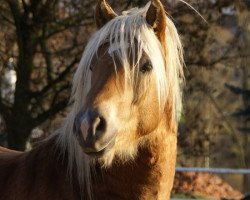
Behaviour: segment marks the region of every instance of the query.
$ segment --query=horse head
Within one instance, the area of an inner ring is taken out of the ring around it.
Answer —
[[[170,124],[176,119],[175,110],[173,103],[177,102],[175,94],[179,92],[179,75],[182,62],[180,54],[181,48],[176,31],[172,31],[172,23],[167,17],[163,6],[160,0],[153,0],[142,9],[134,9],[124,12],[119,17],[105,1],[101,0],[96,7],[95,17],[98,30],[91,38],[85,50],[80,64],[73,81],[73,99],[76,113],[74,123],[74,132],[77,139],[84,152],[94,158],[97,158],[107,165],[111,163],[115,155],[125,160],[128,158],[132,158],[137,154],[138,145],[142,144],[147,136],[161,126],[172,128]],[[170,53],[169,48],[173,48]]]

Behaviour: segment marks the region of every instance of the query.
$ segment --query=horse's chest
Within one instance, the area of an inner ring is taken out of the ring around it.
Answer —
[[[94,189],[94,194],[97,194],[95,199],[120,200],[157,200],[168,199],[166,192],[162,191],[162,185],[164,185],[166,177],[162,170],[162,166],[157,164],[153,165],[148,163],[140,162],[132,162],[125,164],[121,165],[117,165],[107,170],[102,170],[102,175],[98,176]]]

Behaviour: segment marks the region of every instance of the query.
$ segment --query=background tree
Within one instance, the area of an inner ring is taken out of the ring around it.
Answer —
[[[93,1],[88,1],[26,0],[21,1],[17,0],[2,0],[0,4],[1,42],[0,40],[1,76],[0,83],[1,87],[0,104],[1,114],[5,123],[6,127],[8,146],[13,149],[24,150],[26,141],[30,134],[32,129],[64,109],[67,105],[68,99],[69,82],[68,77],[79,60],[89,31],[87,25],[93,24],[91,8]],[[4,77],[9,70],[14,70],[16,76],[16,80],[12,99],[10,94],[6,95],[6,90],[10,89],[8,85],[4,84]]]
[[[186,88],[184,96],[184,110],[181,129],[179,148],[179,161],[180,165],[207,167],[216,167],[249,168],[249,150],[248,134],[242,135],[238,128],[242,123],[246,123],[242,117],[233,117],[231,113],[240,108],[244,108],[245,114],[249,112],[245,107],[250,103],[246,96],[234,95],[224,84],[235,86],[245,90],[249,88],[249,58],[250,54],[249,49],[249,1],[233,1],[217,0],[215,1],[189,1],[203,16],[207,20],[208,24],[204,23],[199,16],[195,15],[185,6],[179,3],[175,3],[172,15],[183,38],[185,50],[185,58],[187,66],[186,75]],[[249,192],[249,183],[247,176],[242,177],[241,175],[233,176],[227,174],[224,178],[230,181],[234,186],[239,188],[245,192]]]

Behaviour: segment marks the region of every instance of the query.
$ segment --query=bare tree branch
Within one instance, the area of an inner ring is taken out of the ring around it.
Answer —
[[[28,7],[25,1],[26,0],[21,0],[23,9],[24,9],[25,13],[26,13],[30,12],[28,11]]]
[[[7,22],[12,25],[14,25],[14,22],[3,14],[3,12],[0,12],[0,17]]]
[[[63,99],[65,100],[62,100],[46,111],[36,117],[33,121],[33,125],[36,126],[42,123],[52,116],[53,116],[60,111],[64,110],[65,108],[68,104],[68,99]]]
[[[10,115],[10,110],[11,110],[7,105],[3,103],[3,100],[0,93],[0,110],[1,112],[0,113],[5,119],[9,117]]]
[[[247,55],[236,55],[232,56],[226,55],[219,58],[215,60],[210,62],[206,62],[201,60],[196,62],[188,61],[185,62],[187,66],[188,65],[195,65],[199,66],[210,67],[216,65],[218,63],[225,62],[223,61],[228,61],[232,60],[245,58],[250,57],[250,53],[249,55],[245,54]]]
[[[71,71],[73,67],[79,60],[76,57],[65,69],[57,78],[52,81],[41,90],[39,92],[35,92],[31,93],[31,97],[36,98],[36,99],[41,97],[42,96],[47,92],[55,85],[64,80],[64,79]]]
[[[47,39],[54,35],[58,33],[60,33],[64,31],[73,27],[78,27],[85,26],[93,24],[92,18],[91,17],[79,16],[77,17],[70,17],[66,19],[60,21],[55,24],[57,25],[52,26],[46,35],[46,39]],[[84,22],[78,20],[82,17],[85,19]]]
[[[62,86],[61,87],[61,88],[56,91],[53,98],[51,102],[51,107],[53,107],[56,103],[59,96],[63,91],[69,89],[70,88],[70,84],[68,83]]]
[[[47,82],[50,83],[51,83],[52,79],[52,69],[53,65],[51,55],[48,49],[46,39],[45,41],[44,34],[46,28],[45,26],[47,25],[44,25],[43,32],[43,37],[40,43],[41,46],[41,50],[44,56],[46,62],[47,74]]]
[[[217,103],[213,96],[208,92],[206,92],[206,94],[209,98],[216,109],[219,113],[223,119],[226,125],[237,142],[239,149],[241,153],[240,160],[242,165],[246,167],[247,166],[245,161],[244,158],[245,156],[243,148],[241,143],[239,139],[238,138],[236,131],[231,124],[227,118],[222,111],[220,107]]]
[[[19,23],[21,16],[21,10],[20,5],[18,0],[6,0],[9,6],[13,17],[15,22],[16,28],[21,28],[19,27]]]

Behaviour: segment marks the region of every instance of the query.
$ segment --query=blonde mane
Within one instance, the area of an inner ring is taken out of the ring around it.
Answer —
[[[92,61],[97,56],[97,52],[101,45],[108,42],[110,46],[110,56],[118,58],[124,68],[125,76],[125,80],[132,80],[136,70],[131,70],[131,64],[129,60],[128,49],[129,45],[130,53],[134,67],[138,64],[144,51],[151,61],[153,67],[157,83],[158,93],[158,100],[163,110],[168,98],[172,100],[174,107],[172,114],[172,119],[177,120],[182,108],[181,85],[183,81],[183,59],[181,43],[176,29],[171,20],[167,17],[167,24],[165,36],[166,41],[166,45],[161,45],[152,28],[146,22],[145,16],[150,4],[147,4],[144,8],[140,9],[136,8],[125,12],[120,16],[115,17],[91,37],[86,47],[78,68],[74,76],[73,82],[71,99],[72,105],[71,111],[68,115],[63,125],[58,132],[58,147],[61,148],[61,152],[65,152],[68,162],[68,173],[72,179],[72,169],[76,168],[80,184],[87,193],[91,199],[91,182],[90,170],[91,162],[88,156],[84,154],[75,137],[73,131],[75,117],[82,108],[91,85],[91,73],[90,68]]]

